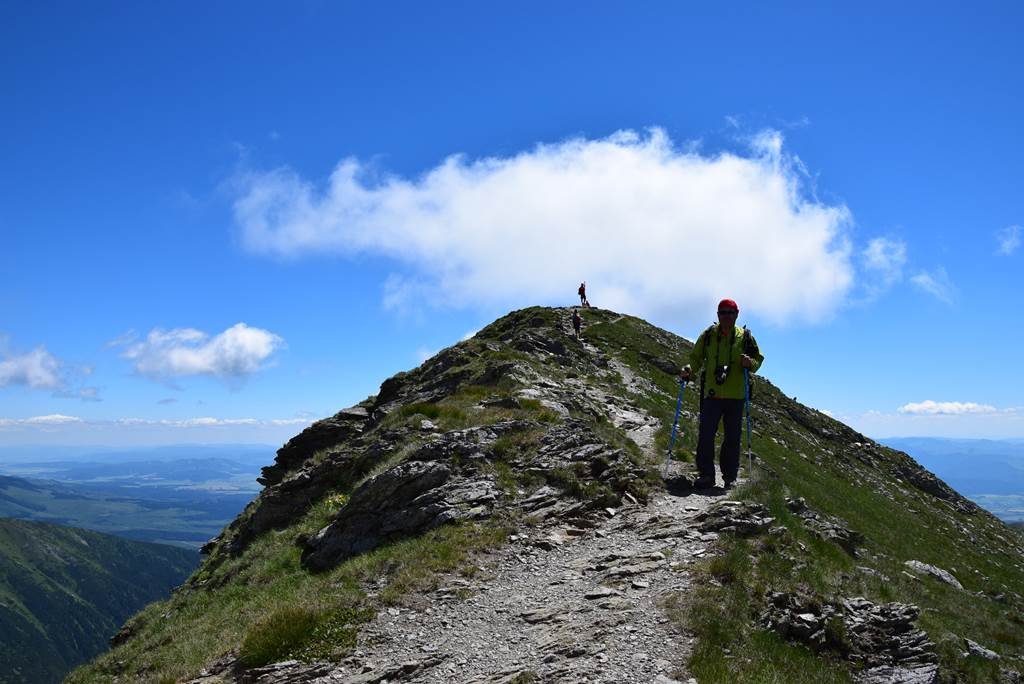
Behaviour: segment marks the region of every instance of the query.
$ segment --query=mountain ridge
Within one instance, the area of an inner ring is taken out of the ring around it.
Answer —
[[[762,376],[756,382],[753,476],[735,492],[713,491],[716,501],[672,511],[677,523],[659,540],[661,557],[629,575],[608,576],[605,560],[586,564],[576,582],[615,592],[635,610],[650,594],[644,574],[665,578],[675,586],[656,603],[684,646],[658,665],[617,661],[630,624],[598,625],[609,610],[573,594],[568,614],[582,629],[562,633],[518,615],[519,635],[533,635],[515,672],[497,672],[499,658],[467,660],[442,642],[418,643],[424,656],[406,671],[389,656],[404,631],[387,631],[387,616],[411,608],[423,634],[433,633],[449,601],[482,602],[490,581],[501,582],[510,545],[524,538],[539,569],[549,558],[621,533],[628,546],[646,554],[661,522],[657,508],[705,496],[688,488],[697,408],[692,391],[684,396],[683,429],[668,481],[660,477],[678,387],[675,375],[691,343],[636,318],[600,309],[585,309],[583,340],[574,339],[565,309],[535,307],[511,313],[410,371],[386,379],[377,395],[310,426],[282,447],[260,480],[265,490],[207,547],[203,565],[171,600],[128,621],[114,651],[75,673],[69,681],[108,681],[119,676],[199,678],[195,681],[307,681],[329,673],[333,681],[448,681],[462,670],[465,681],[572,681],[613,672],[624,682],[695,675],[702,683],[784,676],[805,681],[892,681],[893,676],[981,681],[1019,671],[1024,640],[1021,623],[1024,539],[902,453],[877,444],[854,430],[789,398]],[[963,657],[969,639],[1000,658]],[[572,639],[585,634],[606,646],[596,651]],[[474,637],[449,622],[448,636]],[[202,645],[183,635],[199,631],[208,638]],[[616,528],[618,512],[635,527]],[[495,621],[510,608],[493,606]]]

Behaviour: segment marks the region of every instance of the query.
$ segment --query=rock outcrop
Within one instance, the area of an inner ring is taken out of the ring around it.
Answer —
[[[818,604],[789,593],[774,593],[768,597],[768,609],[762,614],[761,623],[785,639],[800,642],[820,651],[831,651],[849,660],[860,668],[858,681],[870,682],[893,681],[934,682],[938,673],[935,647],[926,634],[914,625],[920,611],[916,606],[899,603],[877,604],[860,597],[844,599],[838,603]]]

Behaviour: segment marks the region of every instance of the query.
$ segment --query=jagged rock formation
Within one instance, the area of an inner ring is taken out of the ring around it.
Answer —
[[[171,674],[206,684],[217,682],[658,682],[686,681],[708,662],[699,645],[710,635],[685,618],[697,592],[733,591],[745,569],[780,563],[794,573],[758,578],[776,589],[747,596],[746,624],[816,650],[828,667],[851,671],[864,681],[929,681],[955,670],[962,651],[988,664],[982,648],[1001,657],[993,667],[1014,670],[1022,655],[1010,640],[994,644],[975,620],[963,631],[978,642],[976,650],[958,635],[955,650],[924,629],[921,606],[880,596],[908,582],[921,600],[946,601],[926,610],[951,612],[947,589],[1003,616],[1024,609],[1017,578],[1024,578],[1024,541],[899,452],[879,446],[847,426],[789,399],[764,378],[757,378],[754,443],[757,484],[744,490],[695,492],[688,485],[689,463],[672,462],[667,487],[660,473],[678,388],[674,373],[690,347],[685,340],[638,320],[606,311],[586,310],[583,339],[573,337],[565,310],[534,308],[513,312],[414,369],[385,380],[377,395],[309,427],[286,444],[263,474],[264,492],[206,548],[208,560],[166,609],[167,621],[185,620],[200,599],[215,607],[220,592],[254,591],[274,578],[254,566],[287,568],[294,583],[313,583],[357,561],[454,523],[509,525],[508,541],[391,604],[379,599],[389,577],[364,579],[359,600],[371,617],[335,626],[353,638],[322,661],[305,657],[247,664],[239,654],[240,638],[225,630],[223,645]],[[905,570],[904,561],[940,562],[910,538],[925,531],[911,516],[877,523],[864,507],[882,509],[890,516],[918,513],[943,534],[934,553],[981,549],[998,560],[983,566],[966,555],[955,570],[964,591]],[[126,642],[95,670],[123,677],[153,672],[147,649],[160,651],[165,629],[149,618],[134,625]],[[691,392],[684,403],[677,453],[692,451],[697,407]],[[727,673],[749,673],[750,662],[724,645],[717,654]],[[1024,631],[1002,617],[1008,639]],[[805,585],[824,563],[821,586]],[[898,548],[914,548],[916,558],[895,557]],[[287,552],[272,551],[280,538],[288,539]]]

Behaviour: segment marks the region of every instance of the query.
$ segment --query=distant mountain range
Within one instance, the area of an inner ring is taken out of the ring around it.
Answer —
[[[260,467],[272,461],[270,447],[182,447],[80,453],[71,447],[0,449],[0,516],[41,521],[96,530],[133,539],[173,544],[195,548],[220,531],[261,489],[256,480]]]
[[[958,491],[1007,521],[1024,521],[1024,440],[947,439],[943,438],[910,437],[884,439],[880,442],[907,453]]]
[[[60,681],[74,666],[105,650],[111,637],[126,619],[151,601],[167,597],[173,587],[181,584],[198,564],[198,553],[169,546],[135,542],[99,533],[36,522],[0,519],[0,683],[41,684]]]

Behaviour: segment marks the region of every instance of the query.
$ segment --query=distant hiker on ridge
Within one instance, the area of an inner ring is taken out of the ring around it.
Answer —
[[[578,294],[580,298],[581,302],[581,306],[589,307],[589,303],[586,296],[586,286],[585,281],[580,284],[578,290]]]
[[[709,327],[698,339],[689,357],[690,362],[681,371],[680,376],[683,381],[691,380],[691,364],[701,376],[700,418],[696,461],[698,470],[698,478],[693,485],[697,488],[709,488],[715,485],[714,460],[714,442],[719,423],[724,422],[724,437],[719,458],[719,464],[726,489],[731,487],[738,476],[741,444],[743,410],[746,391],[743,368],[756,373],[764,359],[752,334],[747,330],[736,325],[739,310],[736,301],[724,298],[718,305],[718,323]]]
[[[582,320],[577,309],[573,308],[572,323],[575,332],[575,336],[578,340],[580,338],[581,326]]]

